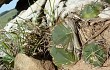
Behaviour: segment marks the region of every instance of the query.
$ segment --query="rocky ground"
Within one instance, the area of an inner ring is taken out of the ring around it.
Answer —
[[[34,42],[37,39],[42,39],[42,36],[44,36],[43,39],[43,47],[45,43],[45,47],[47,47],[43,49],[43,52],[48,48],[50,44],[49,45],[50,39],[50,34],[52,30],[51,28],[47,28],[58,24],[61,22],[65,22],[66,24],[67,25],[71,27],[72,26],[71,23],[74,23],[78,25],[77,29],[78,33],[78,39],[80,42],[81,47],[79,48],[83,48],[83,44],[84,45],[88,43],[94,42],[101,45],[107,52],[109,56],[110,42],[110,8],[109,4],[102,1],[103,0],[98,0],[99,3],[100,2],[104,5],[104,9],[100,11],[100,13],[95,18],[91,19],[86,19],[88,20],[82,19],[79,15],[79,11],[81,11],[84,7],[84,5],[89,4],[92,2],[96,2],[97,0],[38,0],[26,10],[23,11],[17,16],[9,22],[7,24],[4,28],[5,31],[10,32],[16,32],[18,27],[19,26],[15,23],[23,23],[29,26],[30,27],[25,28],[25,31],[31,34],[28,35],[33,35],[26,38],[30,41],[26,41],[27,44],[28,42],[28,48],[25,49],[29,50],[25,52],[27,52],[32,51],[28,49],[31,49],[33,45],[33,42],[35,46],[36,46]],[[75,64],[65,65],[61,67],[56,67],[53,61],[52,62],[52,57],[47,57],[50,59],[44,59],[41,56],[42,53],[39,55],[36,56],[42,58],[42,59],[39,59],[33,56],[30,56],[30,53],[26,55],[27,54],[22,54],[20,53],[16,55],[14,62],[14,69],[12,70],[110,70],[110,60],[108,55],[107,59],[102,67],[95,67],[89,64],[84,62],[83,58],[82,58],[77,62]],[[35,28],[37,29],[33,29],[32,25],[36,25],[40,26]],[[47,55],[51,55],[49,53],[47,54],[47,52],[48,50],[45,51],[46,55]],[[4,66],[3,67],[1,64],[0,69],[3,70]],[[39,37],[39,38],[32,37],[35,35]],[[41,52],[42,52],[42,49],[37,50]],[[45,29],[40,30],[38,29],[43,28]],[[72,20],[68,19],[70,18],[74,19]],[[52,4],[50,7],[50,3]],[[34,30],[34,32],[32,31],[30,30]],[[42,45],[41,43],[40,48]],[[0,55],[1,56],[3,57],[3,55]],[[52,11],[53,9],[54,13]],[[32,42],[32,44],[29,43]],[[49,38],[45,38],[48,37],[49,37]],[[46,43],[45,41],[46,39]],[[52,6],[54,7],[51,7]],[[54,17],[53,16],[54,14]],[[54,19],[54,22],[53,20]]]

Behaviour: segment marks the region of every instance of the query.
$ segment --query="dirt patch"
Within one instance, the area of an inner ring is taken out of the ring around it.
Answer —
[[[76,63],[76,64],[69,67],[68,70],[110,70],[110,59],[109,59],[105,62],[103,67],[93,67],[92,65],[85,63],[81,58],[81,60]]]

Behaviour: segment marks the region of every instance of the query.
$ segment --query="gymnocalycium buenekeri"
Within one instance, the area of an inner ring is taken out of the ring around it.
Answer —
[[[52,33],[52,40],[55,45],[63,44],[61,45],[66,46],[70,43],[68,42],[72,42],[71,41],[73,37],[72,38],[72,33],[70,29],[66,27],[61,23],[61,24],[56,25],[53,30]]]
[[[71,64],[72,63],[76,63],[78,59],[73,53],[68,51],[63,48],[61,48],[51,47],[50,52],[51,56],[52,54],[53,60],[53,61],[55,64],[56,65],[59,67],[65,65]]]
[[[66,65],[73,63],[75,63],[78,59],[75,54],[67,49],[69,44],[70,44],[73,38],[73,35],[71,29],[67,27],[63,24],[59,24],[55,26],[52,32],[52,41],[54,45],[54,47],[53,45],[50,49],[50,53],[53,58],[53,61],[55,64],[56,65],[59,67],[59,66]],[[63,46],[61,48],[57,47],[55,47],[59,45]]]
[[[87,44],[82,51],[83,51],[83,55],[82,53],[84,61],[91,64],[95,66],[102,66],[105,61],[107,57],[107,54],[104,49],[100,46],[96,44],[93,43]]]
[[[100,3],[96,2],[92,2],[91,4],[85,5],[83,10],[80,12],[80,16],[85,19],[89,19],[97,17],[100,12],[101,11],[103,7]]]

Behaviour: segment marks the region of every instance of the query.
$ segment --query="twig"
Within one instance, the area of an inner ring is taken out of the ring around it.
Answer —
[[[105,30],[109,27],[110,23],[110,20],[104,23],[106,24],[98,31],[91,37],[83,44],[83,46],[93,39],[95,38]]]

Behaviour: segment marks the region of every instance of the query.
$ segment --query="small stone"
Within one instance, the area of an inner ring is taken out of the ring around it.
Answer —
[[[28,57],[27,55],[19,53],[20,54],[17,54],[16,58],[15,56],[14,69],[12,70],[45,70],[42,65],[41,61],[33,58],[32,57]]]
[[[110,18],[110,7],[108,7],[104,9],[98,16],[101,18]]]

